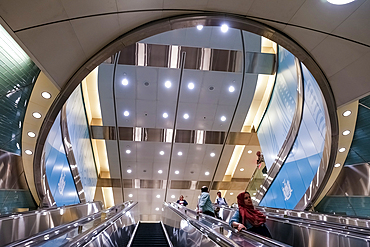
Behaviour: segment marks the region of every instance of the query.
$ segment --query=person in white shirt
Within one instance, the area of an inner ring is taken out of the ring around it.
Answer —
[[[226,198],[221,197],[221,192],[219,192],[221,191],[217,192],[217,197],[215,201],[215,204],[222,205],[228,206],[226,205],[228,205],[225,199]]]

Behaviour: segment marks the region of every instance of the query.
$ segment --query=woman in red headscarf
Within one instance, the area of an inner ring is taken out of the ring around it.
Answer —
[[[239,232],[243,229],[254,232],[261,235],[271,238],[271,235],[264,223],[266,222],[266,216],[254,208],[249,192],[241,192],[237,197],[238,204],[239,210],[234,214],[229,223],[233,227],[237,228]]]

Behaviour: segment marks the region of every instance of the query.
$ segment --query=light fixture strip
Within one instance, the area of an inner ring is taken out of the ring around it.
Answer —
[[[196,133],[196,144],[204,144],[204,132],[206,131],[201,130],[197,130]]]
[[[210,70],[211,56],[211,48],[202,48],[202,55],[201,66],[201,70],[209,71]]]
[[[142,128],[140,127],[135,127],[135,136],[134,140],[137,141],[142,141]]]
[[[178,58],[180,47],[175,45],[171,45],[170,48],[169,57],[170,55],[169,60],[169,68],[178,68]]]
[[[137,65],[140,66],[145,66],[145,44],[143,43],[137,43]]]

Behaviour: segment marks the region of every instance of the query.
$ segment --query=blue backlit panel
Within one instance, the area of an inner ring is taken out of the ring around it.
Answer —
[[[69,205],[73,204],[80,203],[73,178],[66,156],[64,148],[62,141],[60,123],[60,114],[59,113],[48,135],[44,148],[45,165],[46,169],[46,174],[50,190],[53,196],[57,206]]]
[[[265,195],[260,204],[262,206],[290,209],[294,209],[297,204],[301,199],[309,187],[318,170],[322,157],[325,141],[326,130],[325,111],[325,104],[320,89],[312,75],[302,63],[302,70],[304,82],[304,100],[302,120],[298,134],[292,149],[286,161]]]
[[[80,84],[74,91],[69,98],[66,104],[67,125],[71,144],[76,162],[77,167],[80,177],[83,189],[85,193],[86,201],[93,201],[95,193],[97,180],[97,175],[93,153],[90,138],[87,120],[86,118],[82,95],[81,88]]]
[[[265,114],[257,132],[258,137],[267,168],[269,170],[277,156],[285,140],[291,125],[295,111],[297,102],[297,70],[295,62],[295,57],[283,47],[279,46],[279,53],[278,51],[279,62],[275,84],[269,104]]]

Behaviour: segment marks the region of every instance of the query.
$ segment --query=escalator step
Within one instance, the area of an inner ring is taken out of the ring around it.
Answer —
[[[132,245],[133,247],[140,246],[169,246],[162,227],[160,223],[140,223],[137,230],[133,240]]]

